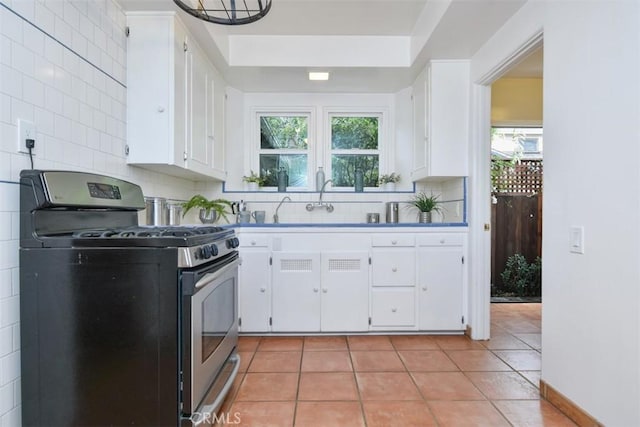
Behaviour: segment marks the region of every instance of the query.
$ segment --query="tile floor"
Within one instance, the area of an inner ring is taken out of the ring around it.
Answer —
[[[240,337],[241,371],[221,410],[236,425],[249,426],[300,427],[377,426],[384,427],[403,426],[566,426],[574,424],[547,402],[540,399],[538,388],[540,376],[540,304],[492,304],[492,339],[488,341],[473,341],[464,336],[408,335],[400,336]]]

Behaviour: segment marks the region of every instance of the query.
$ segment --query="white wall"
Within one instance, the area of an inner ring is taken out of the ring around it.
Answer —
[[[638,164],[640,157],[640,89],[638,77],[640,73],[640,9],[637,1],[615,0],[611,1],[579,1],[529,2],[485,45],[472,61],[472,72],[475,82],[486,75],[540,29],[544,28],[544,95],[545,173],[543,243],[542,379],[604,424],[611,426],[640,425],[640,247],[640,232],[637,218],[640,205],[640,180]],[[583,255],[569,253],[569,228],[574,225],[584,226],[586,251]]]
[[[0,4],[0,426],[20,426],[20,372],[18,230],[18,182],[20,170],[29,167],[28,156],[17,153],[17,119],[25,119],[35,122],[37,129],[35,168],[93,171],[126,179],[141,185],[145,194],[182,199],[192,195],[194,183],[127,166],[124,155],[126,103],[126,39],[124,34],[125,16],[113,1],[65,1],[3,0]]]

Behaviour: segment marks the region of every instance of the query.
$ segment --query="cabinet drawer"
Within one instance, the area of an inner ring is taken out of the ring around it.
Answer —
[[[265,235],[256,235],[246,234],[248,235],[241,234],[239,237],[240,247],[268,247],[268,237]]]
[[[372,235],[372,247],[413,247],[415,244],[415,239],[413,235],[397,234],[382,234],[378,235]]]
[[[373,286],[413,286],[415,283],[415,254],[414,249],[399,249],[393,250],[374,251],[372,255],[372,282]]]
[[[415,293],[413,287],[406,287],[402,288],[377,288],[372,291],[372,317],[371,322],[372,326],[413,326],[415,323]]]
[[[463,246],[464,236],[463,234],[455,234],[439,233],[437,234],[425,234],[417,236],[417,242],[418,246]]]

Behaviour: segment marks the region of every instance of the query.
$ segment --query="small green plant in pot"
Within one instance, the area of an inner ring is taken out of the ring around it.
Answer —
[[[224,218],[227,223],[229,222],[226,215],[230,212],[226,209],[231,207],[231,202],[225,199],[216,199],[210,200],[199,194],[194,196],[188,201],[182,204],[184,210],[183,213],[183,217],[190,210],[194,208],[200,208],[199,218],[202,223],[215,223],[220,217]]]
[[[256,174],[252,169],[249,176],[243,176],[243,180],[248,186],[249,190],[254,191],[258,189],[258,187],[260,187],[264,185],[265,181],[265,179],[258,174]]]
[[[432,212],[441,212],[441,207],[440,202],[438,199],[439,195],[432,195],[428,196],[425,192],[420,192],[415,195],[409,202],[411,206],[416,208],[420,211],[419,216],[419,223],[430,223],[432,220]]]

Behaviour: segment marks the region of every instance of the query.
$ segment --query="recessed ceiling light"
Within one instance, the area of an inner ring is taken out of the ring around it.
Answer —
[[[309,80],[321,81],[325,81],[329,79],[329,72],[309,72]]]

